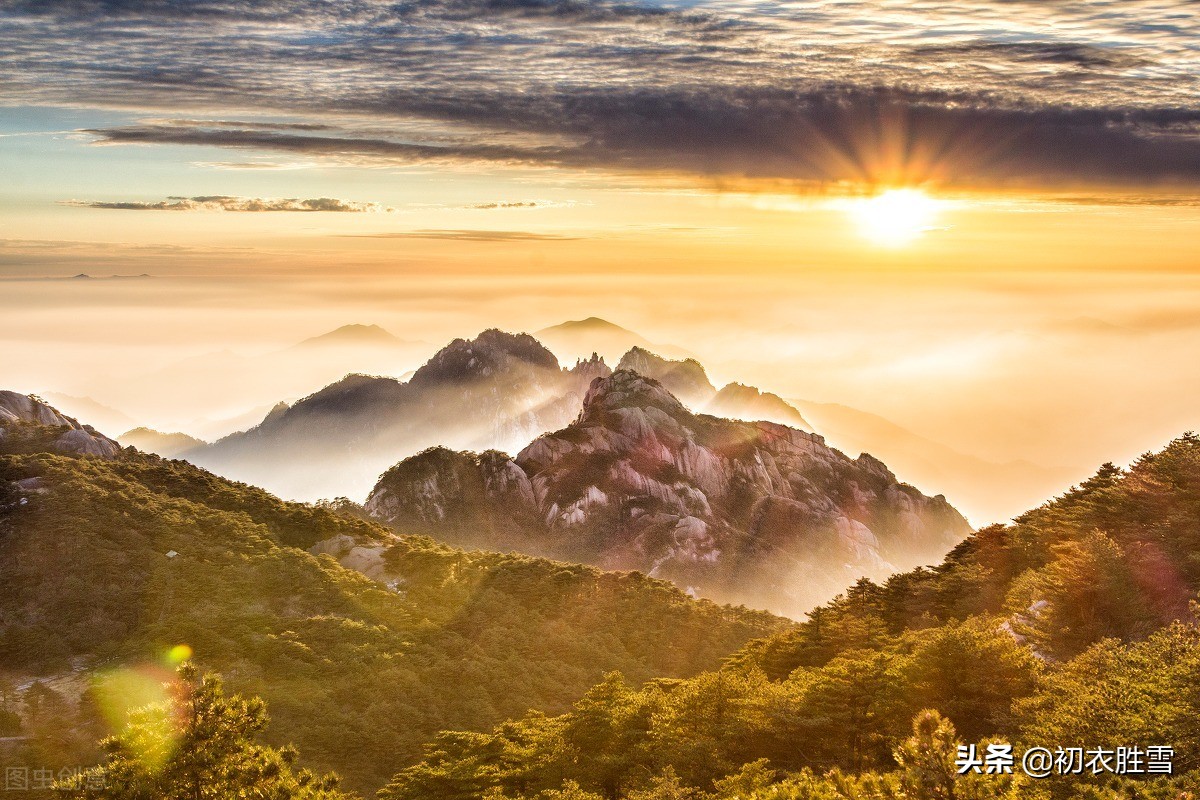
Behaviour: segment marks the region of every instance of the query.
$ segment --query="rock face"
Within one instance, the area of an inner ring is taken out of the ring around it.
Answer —
[[[115,458],[121,451],[121,445],[98,432],[90,426],[81,424],[73,418],[65,416],[49,405],[34,397],[8,391],[0,391],[0,440],[18,440],[23,432],[23,426],[40,426],[44,429],[53,429],[53,447],[60,452],[104,458]]]
[[[187,454],[188,460],[224,475],[259,485],[286,497],[309,500],[333,494],[364,496],[382,471],[402,457],[439,443],[470,450],[518,449],[539,435],[569,423],[577,414],[590,381],[612,372],[599,357],[583,360],[570,369],[561,369],[554,355],[530,335],[487,330],[473,340],[458,339],[441,349],[405,383],[388,377],[351,375],[290,406],[278,406],[256,427]]]
[[[656,380],[691,409],[704,411],[713,415],[742,420],[766,420],[807,430],[813,429],[799,411],[777,395],[737,383],[730,383],[718,391],[709,379],[703,366],[694,359],[672,360],[661,357],[640,347],[634,347],[623,356],[618,365],[617,369],[627,369]]]
[[[717,390],[710,381],[703,366],[696,359],[673,360],[663,358],[643,348],[635,346],[624,354],[617,366],[617,370],[630,370],[658,381],[665,388],[683,402],[694,408],[702,408],[717,394]]]
[[[437,447],[401,462],[382,476],[366,503],[368,512],[405,530],[420,530],[459,545],[517,550],[616,569],[638,569],[702,595],[798,615],[863,575],[876,577],[938,559],[970,531],[966,521],[941,497],[930,498],[899,482],[884,464],[865,454],[853,460],[825,445],[823,437],[771,422],[743,422],[692,413],[659,382],[627,369],[593,380],[577,420],[561,430],[539,437],[514,458],[493,450],[477,455]]]

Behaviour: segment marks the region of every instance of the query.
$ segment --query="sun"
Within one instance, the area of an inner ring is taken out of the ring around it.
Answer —
[[[881,246],[898,247],[908,245],[932,229],[943,207],[944,203],[931,197],[921,190],[907,188],[903,189],[890,189],[871,197],[851,201],[845,206],[863,237]]]

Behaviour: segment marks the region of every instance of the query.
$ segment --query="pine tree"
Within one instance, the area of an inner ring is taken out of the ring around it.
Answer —
[[[955,759],[957,744],[954,725],[934,710],[927,709],[920,712],[913,721],[913,735],[896,749],[894,756],[902,771],[902,786],[908,796],[922,800],[955,800],[957,771],[955,767]]]
[[[258,798],[265,800],[341,800],[351,797],[337,790],[337,776],[318,777],[303,769],[294,768],[297,752],[292,748],[275,749],[254,742],[267,723],[266,707],[261,699],[226,695],[219,677],[210,673],[199,678],[193,665],[182,664],[169,701],[132,712],[126,730],[102,743],[109,755],[103,764],[83,774],[63,788],[89,800],[222,800],[233,797]]]

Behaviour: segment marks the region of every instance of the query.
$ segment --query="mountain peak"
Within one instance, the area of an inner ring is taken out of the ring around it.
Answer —
[[[627,408],[658,408],[673,417],[690,416],[690,412],[658,381],[629,369],[619,369],[606,378],[596,378],[592,383],[584,399],[583,420],[605,411]]]
[[[690,358],[675,360],[662,357],[641,346],[635,345],[626,352],[616,368],[632,370],[660,382],[674,395],[694,407],[699,407],[708,402],[717,391],[710,381],[704,368],[697,360]]]
[[[567,321],[538,332],[559,331],[590,332],[603,331],[629,333],[633,333],[625,328],[602,318],[593,316],[585,319]]]
[[[609,377],[613,371],[606,363],[603,357],[593,352],[590,358],[579,358],[569,372],[589,383],[592,379]]]
[[[327,333],[303,340],[297,346],[301,347],[343,345],[391,345],[398,344],[402,341],[378,325],[372,324],[347,324]]]
[[[674,357],[685,357],[691,355],[681,348],[664,344],[655,344],[636,332],[604,319],[592,316],[584,319],[568,321],[536,331],[534,335],[561,358],[568,361],[578,357],[586,357],[593,352],[601,354],[611,363],[616,363],[630,348],[635,346]]]
[[[439,351],[415,373],[410,384],[421,385],[483,378],[505,370],[519,361],[537,369],[559,371],[559,364],[555,355],[534,337],[526,333],[514,334],[495,329],[482,331],[474,340],[456,339]]]
[[[968,532],[967,523],[943,499],[930,498],[899,482],[882,464],[868,457],[855,461],[826,446],[820,436],[768,421],[745,422],[690,412],[661,382],[627,368],[591,381],[580,416],[565,428],[539,436],[512,458],[498,455],[485,461],[437,454],[408,460],[381,477],[366,504],[368,513],[387,522],[415,525],[463,546],[525,551],[620,570],[635,568],[712,598],[751,603],[797,615],[862,575],[877,577],[944,552]]]
[[[128,431],[120,436],[120,441],[124,444],[132,446],[143,452],[156,454],[168,458],[177,458],[194,449],[204,447],[207,443],[199,439],[180,432],[163,432],[143,426]]]

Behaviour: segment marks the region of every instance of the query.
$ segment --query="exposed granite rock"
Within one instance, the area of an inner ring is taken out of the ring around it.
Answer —
[[[476,455],[435,448],[400,463],[383,475],[366,503],[368,512],[405,530],[420,530],[460,545],[519,550],[619,569],[638,569],[718,599],[740,601],[796,615],[864,575],[874,577],[938,559],[970,531],[966,521],[941,497],[930,498],[899,482],[884,464],[866,454],[854,460],[827,446],[821,436],[772,422],[743,422],[692,413],[660,383],[627,369],[592,382],[577,420],[561,430],[541,436],[512,458],[494,451]]]
[[[625,354],[618,365],[618,370],[631,370],[656,381],[690,408],[723,417],[750,421],[765,420],[807,430],[814,430],[798,410],[777,395],[738,383],[730,383],[718,391],[709,379],[703,366],[694,359],[674,360],[663,358],[640,347],[634,347]]]
[[[49,405],[35,397],[10,391],[0,391],[0,439],[15,438],[23,426],[40,426],[47,429],[53,429],[53,446],[60,452],[104,458],[114,458],[122,451],[121,445],[100,433],[90,426],[81,424],[73,418],[65,416]]]
[[[672,360],[661,357],[641,347],[633,347],[620,359],[617,370],[630,370],[655,380],[662,384],[668,391],[693,408],[702,408],[716,393],[716,389],[710,381],[703,366],[694,359]]]

